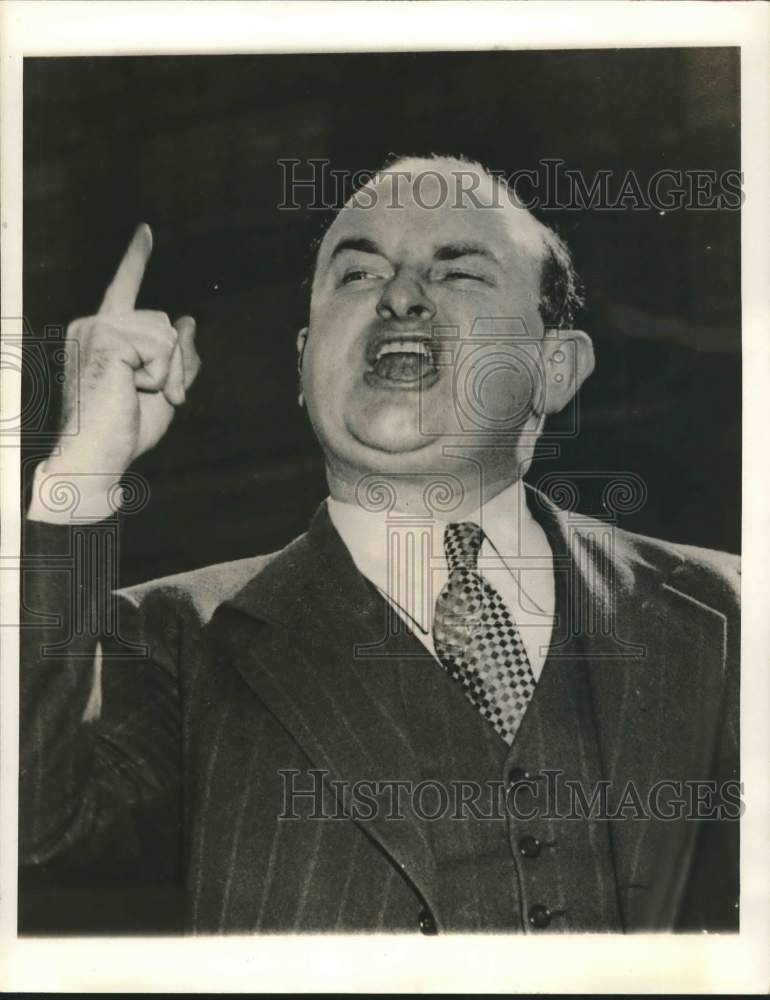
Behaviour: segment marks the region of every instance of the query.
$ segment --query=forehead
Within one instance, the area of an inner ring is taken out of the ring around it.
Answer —
[[[339,213],[323,239],[318,256],[319,270],[328,265],[333,249],[341,239],[363,237],[375,243],[390,257],[405,260],[430,256],[436,247],[445,244],[471,241],[484,244],[505,267],[539,268],[543,252],[542,227],[527,211],[512,204],[505,190],[496,187],[494,179],[478,173],[474,182],[470,169],[460,173],[430,165],[407,165],[381,174],[357,193]]]

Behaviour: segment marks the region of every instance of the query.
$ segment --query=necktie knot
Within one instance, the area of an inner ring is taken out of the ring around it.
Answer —
[[[446,527],[444,533],[444,548],[448,567],[450,575],[458,569],[475,571],[477,567],[479,554],[484,538],[483,529],[473,521],[449,523]]]

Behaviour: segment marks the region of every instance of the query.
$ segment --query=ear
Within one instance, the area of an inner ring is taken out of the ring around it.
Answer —
[[[593,371],[595,364],[593,345],[589,336],[583,331],[571,329],[546,329],[542,343],[542,352],[545,381],[543,407],[543,415],[554,414],[562,410],[573,398],[585,380]]]
[[[309,331],[309,327],[303,327],[299,332],[296,340],[297,356],[297,369],[299,374],[301,374],[303,357]]]

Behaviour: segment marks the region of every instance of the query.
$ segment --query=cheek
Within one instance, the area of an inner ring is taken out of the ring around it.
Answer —
[[[303,361],[303,380],[308,390],[332,395],[335,386],[343,385],[354,377],[360,364],[360,350],[356,350],[360,337],[349,332],[352,327],[340,316],[340,323],[326,327],[316,327],[309,333]]]
[[[481,431],[504,432],[520,428],[529,418],[533,410],[539,408],[543,393],[543,380],[538,357],[524,347],[502,346],[482,351],[472,351],[457,367],[454,380],[455,401],[463,422],[468,428]]]

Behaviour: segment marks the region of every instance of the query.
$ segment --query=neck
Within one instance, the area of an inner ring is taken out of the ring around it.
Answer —
[[[444,473],[429,472],[419,475],[392,475],[376,472],[350,477],[327,465],[327,479],[331,497],[339,502],[351,504],[373,512],[393,511],[441,519],[462,519],[479,510],[519,479],[521,475],[512,475],[510,468],[493,474],[473,463],[468,463],[468,468],[459,469],[455,465]]]

